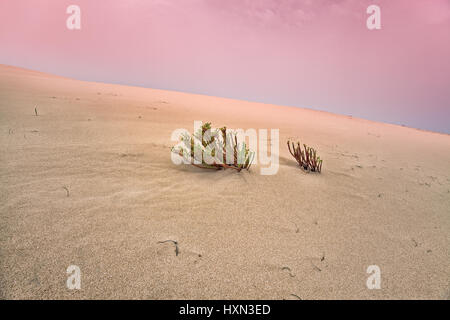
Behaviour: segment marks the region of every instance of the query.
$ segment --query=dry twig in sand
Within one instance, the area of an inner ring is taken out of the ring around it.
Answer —
[[[63,186],[62,188],[66,190],[66,194],[68,198],[70,195],[70,194],[69,190],[67,186]]]
[[[294,273],[293,275],[291,269],[289,267],[285,266],[284,268],[283,266],[281,270],[285,271],[284,270],[288,271],[289,276],[291,277],[295,277]]]
[[[170,242],[174,243],[175,247],[175,252],[177,257],[179,253],[178,242],[174,240],[172,240],[168,239],[170,240],[159,241],[157,242],[161,244],[162,243]]]

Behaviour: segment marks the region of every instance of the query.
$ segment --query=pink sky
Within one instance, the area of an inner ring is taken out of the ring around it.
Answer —
[[[182,0],[1,0],[0,5],[0,63],[24,67],[79,79],[160,88],[278,104],[306,107],[381,121],[450,133],[450,0]],[[82,13],[82,30],[72,32],[66,28],[66,8],[72,4],[80,5]],[[380,5],[382,12],[382,30],[370,31],[366,28],[366,8],[372,4]]]

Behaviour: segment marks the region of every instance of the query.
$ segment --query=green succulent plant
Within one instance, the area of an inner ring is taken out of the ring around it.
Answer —
[[[217,129],[212,129],[210,121],[202,125],[201,129],[197,130],[193,135],[184,134],[181,138],[182,146],[173,147],[171,151],[184,158],[185,163],[189,163],[197,167],[207,169],[225,169],[229,168],[237,170],[239,172],[243,169],[249,170],[254,159],[255,153],[248,148],[245,142],[238,143],[237,133],[224,127]]]

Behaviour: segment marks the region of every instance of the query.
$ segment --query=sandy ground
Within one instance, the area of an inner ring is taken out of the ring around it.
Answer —
[[[449,299],[450,290],[450,136],[315,111],[158,90],[77,81],[0,65],[0,297],[42,299],[105,298],[190,299],[306,299]],[[192,131],[194,120],[212,121],[214,125],[235,128],[280,128],[280,168],[276,175],[262,176],[257,165],[247,172],[201,170],[190,166],[176,166],[170,161],[171,132],[179,127]],[[288,153],[285,143],[291,136],[317,148],[324,161],[322,175],[302,172]],[[381,272],[381,290],[369,290],[366,286],[368,265],[379,265]],[[68,290],[66,268],[73,264],[81,268],[81,290]],[[174,243],[157,243],[168,239],[177,240],[180,252],[176,256]]]

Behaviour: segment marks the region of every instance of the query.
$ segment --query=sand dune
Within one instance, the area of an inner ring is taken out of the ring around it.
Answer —
[[[299,108],[285,107],[167,91],[77,81],[7,66],[0,66],[0,298],[46,298],[250,299],[368,299],[450,298],[450,136]],[[280,128],[280,168],[276,175],[262,176],[257,165],[248,172],[202,170],[191,166],[176,166],[170,161],[171,133],[176,128],[192,129],[194,120],[212,121],[214,125],[235,128]],[[321,175],[303,173],[289,154],[284,142],[292,136],[317,148],[325,162]],[[68,290],[66,268],[72,264],[81,267],[81,290]],[[366,286],[368,265],[378,265],[381,270],[381,290],[369,290]],[[175,245],[167,239],[178,241],[179,254],[175,255]],[[38,117],[33,113],[37,104]]]

